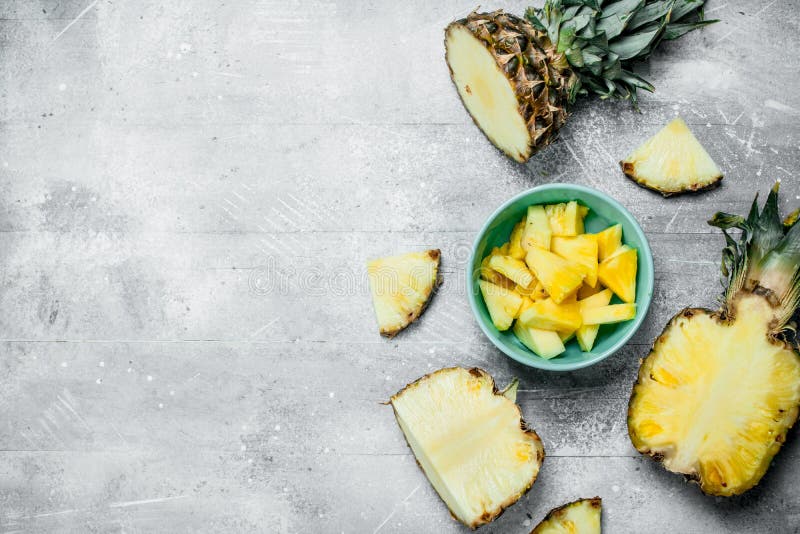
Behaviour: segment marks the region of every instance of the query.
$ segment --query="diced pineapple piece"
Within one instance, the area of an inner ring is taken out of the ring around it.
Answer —
[[[601,284],[598,284],[594,287],[590,286],[585,282],[578,291],[576,295],[579,300],[582,300],[599,292],[604,289]]]
[[[535,205],[528,208],[525,222],[525,226],[521,240],[521,245],[524,250],[529,251],[534,245],[549,251],[552,232],[549,224],[549,220],[544,207],[540,205]]]
[[[570,262],[551,252],[538,247],[534,247],[527,252],[525,262],[544,287],[548,294],[556,303],[560,303],[567,297],[577,292],[583,282],[585,275],[576,271]]]
[[[515,289],[515,283],[503,275],[492,269],[488,264],[493,256],[487,256],[482,260],[479,273],[481,278],[494,284],[499,285],[508,289]],[[496,249],[499,253],[499,249]]]
[[[575,236],[583,233],[583,217],[577,201],[571,201],[566,203],[546,205],[544,208],[547,215],[553,236]]]
[[[562,343],[566,343],[573,338],[576,334],[577,330],[567,330],[565,331],[557,331],[557,333],[562,342]]]
[[[598,270],[598,279],[604,286],[610,289],[626,303],[631,303],[635,301],[636,295],[637,255],[637,250],[626,245],[621,245],[617,251],[600,263]]]
[[[559,331],[568,331],[575,330],[581,326],[582,322],[580,308],[577,302],[571,302],[560,304],[555,303],[551,298],[534,302],[525,312],[520,315],[519,320],[527,326],[546,330]]]
[[[495,271],[503,275],[523,288],[529,288],[533,286],[535,282],[534,278],[523,261],[514,258],[510,256],[504,256],[496,255],[490,257],[489,267]]]
[[[582,351],[587,352],[591,351],[599,331],[599,325],[591,325],[583,324],[576,332],[577,339]],[[578,301],[581,310],[595,307],[606,306],[609,304],[613,294],[610,289],[605,289],[593,295]]]
[[[550,359],[562,353],[566,350],[563,343],[556,332],[529,327],[524,325],[518,320],[514,326],[513,331],[517,338],[527,347],[539,356],[546,359]]]
[[[551,251],[570,261],[586,276],[585,283],[593,287],[597,284],[598,258],[598,243],[595,235],[591,234],[582,234],[570,237],[556,236],[551,239]]]
[[[529,297],[527,296],[522,296],[522,304],[515,317],[515,318],[519,318],[520,315],[532,305],[534,301]]]
[[[534,301],[539,300],[545,299],[549,297],[549,295],[541,282],[542,281],[537,280],[537,283],[532,293],[531,297]]]
[[[507,330],[511,325],[519,310],[522,305],[522,297],[513,291],[503,287],[481,279],[479,283],[482,294],[493,323],[496,328],[501,331]]]
[[[622,244],[622,227],[620,223],[607,228],[599,233],[595,234],[598,245],[598,257],[599,261],[603,261],[614,253]]]
[[[627,303],[623,304],[617,304],[586,308],[581,309],[580,314],[584,325],[595,325],[616,323],[629,320],[634,318],[636,313],[636,305],[632,303]]]
[[[525,225],[525,221],[521,221],[515,225],[512,231],[509,242],[509,255],[514,258],[520,260],[524,259],[526,252],[521,245],[521,240]]]

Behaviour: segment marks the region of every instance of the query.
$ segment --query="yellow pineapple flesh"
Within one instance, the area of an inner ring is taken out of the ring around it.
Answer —
[[[597,237],[592,234],[580,234],[580,235],[569,237],[559,236],[553,237],[551,245],[551,250],[563,258],[571,261],[576,268],[585,275],[585,283],[592,287],[596,286],[598,274],[598,244]]]
[[[514,325],[513,331],[516,336],[523,344],[540,357],[550,359],[562,353],[566,350],[562,340],[557,332],[549,330],[540,329],[527,326],[521,321],[517,321]]]
[[[521,245],[524,250],[528,251],[535,246],[546,250],[550,249],[552,233],[550,226],[548,217],[543,206],[539,205],[533,205],[528,208],[525,220],[525,225],[521,239]]]
[[[636,296],[636,280],[638,260],[637,250],[626,245],[622,245],[617,251],[600,263],[598,269],[598,278],[601,284],[610,289],[626,303],[634,303]]]
[[[571,201],[566,203],[546,205],[545,209],[553,236],[575,236],[583,233],[584,229],[583,223],[583,219],[586,213],[576,201]]]
[[[577,339],[582,351],[586,352],[590,352],[594,345],[600,326],[599,324],[591,325],[584,324],[576,330],[576,335]],[[613,295],[611,290],[605,289],[590,296],[578,301],[581,311],[589,308],[605,306],[609,304]]]
[[[583,282],[585,275],[576,271],[570,262],[551,252],[534,246],[527,254],[525,262],[553,300],[558,303],[577,292]]]
[[[490,257],[489,267],[495,271],[503,275],[523,288],[533,288],[536,281],[524,262],[518,259],[508,256],[495,255]]]
[[[527,326],[540,329],[556,331],[573,331],[578,329],[582,323],[581,311],[577,301],[558,304],[551,299],[546,299],[534,302],[519,316],[519,321]]]
[[[530,534],[601,534],[601,500],[598,496],[590,499],[582,499],[565,505],[550,511],[541,523],[534,528]]]
[[[592,325],[611,324],[626,321],[634,318],[636,314],[636,306],[632,303],[626,303],[622,304],[612,304],[603,306],[589,307],[581,308],[580,312],[583,325]]]
[[[619,224],[610,226],[602,231],[595,234],[598,245],[598,260],[602,261],[613,254],[622,244],[622,226]]]
[[[519,310],[523,302],[523,297],[511,290],[484,280],[480,280],[479,285],[484,301],[493,323],[496,328],[501,331],[507,330],[518,315]]]

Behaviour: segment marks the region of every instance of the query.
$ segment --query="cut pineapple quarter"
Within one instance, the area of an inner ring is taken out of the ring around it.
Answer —
[[[640,185],[657,191],[667,196],[688,191],[698,191],[717,186],[724,176],[710,156],[681,118],[676,118],[636,149],[620,163],[624,174]]]
[[[528,428],[515,401],[515,387],[508,388],[505,395],[497,389],[491,375],[480,369],[447,368],[429,374],[410,384],[390,399],[398,423],[417,461],[433,487],[456,519],[473,529],[490,522],[531,488],[537,478],[544,456],[544,448],[536,432]]]
[[[537,247],[533,247],[527,253],[525,262],[543,286],[554,302],[559,303],[576,292],[582,285],[585,275],[579,272],[573,264],[550,251]]]
[[[367,263],[367,268],[373,304],[381,335],[391,338],[417,319],[423,312],[430,300],[438,281],[440,254],[438,248],[421,252],[415,252],[372,260]]]
[[[601,534],[601,516],[602,502],[600,496],[589,499],[581,499],[554,509],[549,512],[542,522],[533,529],[530,534]]]
[[[598,278],[601,284],[610,289],[622,300],[627,303],[634,303],[636,296],[636,282],[638,259],[637,250],[626,245],[621,245],[614,253],[599,264],[598,271]]]
[[[523,303],[523,297],[511,290],[484,280],[480,280],[479,284],[482,295],[488,311],[494,325],[500,332],[510,328]]]

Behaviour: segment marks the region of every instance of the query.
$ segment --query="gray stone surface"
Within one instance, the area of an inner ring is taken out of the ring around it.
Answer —
[[[717,268],[722,238],[704,223],[716,209],[743,213],[755,193],[782,179],[784,212],[800,203],[796,166],[800,152],[797,2],[710,0],[707,12],[723,22],[663,47],[642,70],[658,87],[634,113],[628,104],[589,99],[577,106],[560,141],[521,167],[493,150],[466,115],[449,81],[443,58],[442,28],[475,6],[475,1],[395,2],[156,0],[6,0],[0,4],[0,200],[0,344],[0,532],[460,532],[414,462],[384,400],[406,383],[433,369],[456,364],[484,366],[503,383],[518,375],[523,413],[544,439],[548,455],[535,488],[484,532],[525,533],[552,507],[580,496],[602,495],[607,533],[799,532],[800,443],[796,429],[760,486],[738,499],[713,499],[635,453],[626,437],[625,407],[639,358],[670,315],[685,305],[713,305],[719,290]],[[656,295],[647,323],[625,349],[596,367],[563,376],[534,371],[513,363],[487,343],[471,317],[463,286],[464,261],[475,232],[499,202],[526,188],[556,180],[585,184],[612,194],[630,209],[646,230],[656,258]],[[727,175],[721,188],[702,195],[663,199],[623,179],[615,162],[669,118],[683,115]],[[363,273],[364,258],[421,247],[441,247],[445,285],[419,323],[390,342],[377,336]],[[502,6],[520,13],[527,3],[514,1]]]

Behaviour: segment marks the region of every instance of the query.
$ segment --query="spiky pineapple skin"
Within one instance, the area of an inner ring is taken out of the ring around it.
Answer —
[[[517,98],[519,112],[526,124],[530,137],[527,153],[513,154],[503,151],[506,155],[521,163],[527,161],[532,155],[552,142],[568,117],[567,110],[569,87],[577,81],[577,77],[570,67],[564,55],[558,52],[545,33],[536,30],[528,21],[499,10],[491,13],[471,13],[465,18],[451,23],[445,30],[445,36],[453,26],[461,26],[469,30],[490,52],[509,82]],[[456,84],[454,74],[448,63],[451,80]],[[483,131],[473,116],[469,113],[476,125]],[[496,147],[496,142],[490,138]]]
[[[674,472],[664,465],[664,458],[661,453],[649,449],[633,429],[633,424],[635,405],[640,388],[648,377],[648,360],[658,358],[657,348],[665,339],[676,325],[677,321],[682,318],[689,318],[699,315],[706,315],[723,324],[732,322],[736,319],[728,315],[729,308],[733,312],[733,306],[727,305],[722,310],[713,311],[706,308],[690,307],[685,308],[672,317],[659,336],[657,336],[647,356],[641,360],[637,378],[633,385],[632,392],[629,400],[627,414],[627,424],[629,437],[637,451],[648,456],[670,472]],[[702,493],[713,496],[729,496],[741,494],[755,486],[766,472],[774,456],[778,453],[786,438],[787,433],[794,426],[800,413],[800,402],[787,412],[785,418],[788,424],[784,425],[784,431],[778,435],[767,453],[756,478],[756,483],[737,491],[725,492],[716,491],[705,484],[699,473],[682,473],[686,480],[698,484]],[[774,343],[781,344],[783,348],[790,351],[800,360],[800,354],[795,347],[781,339],[771,336],[770,341]]]

